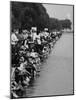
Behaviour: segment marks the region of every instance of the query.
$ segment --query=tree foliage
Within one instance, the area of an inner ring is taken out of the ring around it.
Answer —
[[[11,28],[14,29],[14,28],[25,29],[23,28],[29,29],[33,26],[35,26],[39,29],[37,30],[42,30],[46,27],[50,29],[49,30],[57,29],[58,30],[67,28],[71,29],[71,21],[67,19],[63,20],[59,20],[55,18],[50,18],[46,11],[46,10],[42,4],[38,3],[31,3],[17,2],[12,1],[11,4]]]
[[[71,24],[72,24],[70,20],[68,19],[64,19],[66,20],[60,20],[60,23],[62,27],[62,29],[71,29]]]

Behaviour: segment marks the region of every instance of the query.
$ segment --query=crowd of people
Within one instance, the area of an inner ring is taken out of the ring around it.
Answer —
[[[11,93],[12,97],[16,98],[20,96],[16,93],[19,91],[27,88],[31,82],[31,81],[35,79],[36,75],[40,72],[40,66],[46,59],[47,57],[48,59],[49,52],[50,54],[52,50],[54,45],[59,38],[61,37],[62,33],[61,31],[55,31],[49,32],[48,28],[44,28],[44,30],[39,32],[37,31],[37,27],[32,27],[29,32],[27,29],[23,29],[20,33],[18,29],[14,29],[11,34],[11,57],[12,55],[11,60],[11,67],[12,65],[11,70]]]

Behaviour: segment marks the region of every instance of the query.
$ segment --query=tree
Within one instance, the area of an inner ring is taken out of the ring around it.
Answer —
[[[62,29],[71,29],[71,24],[72,24],[70,20],[68,19],[64,19],[66,20],[60,20],[61,26],[62,24]]]
[[[39,31],[44,29],[46,27],[50,30],[55,30],[53,29],[57,30],[66,29],[68,29],[66,28],[71,29],[71,21],[68,19],[63,20],[59,20],[55,18],[50,18],[46,11],[46,10],[42,4],[38,3],[30,3],[20,2],[16,2],[12,1],[11,4],[11,29],[17,28],[22,29],[20,30],[27,28],[25,29],[29,29],[33,26],[36,26]]]
[[[50,18],[50,29],[53,30],[61,30],[62,27],[60,21],[58,19],[54,18]]]
[[[18,24],[21,29],[24,28],[31,28],[33,26],[37,26],[39,30],[43,30],[44,27],[49,27],[49,17],[47,13],[46,14],[46,9],[41,5],[43,4],[35,3],[30,3],[16,2],[11,2],[11,10],[13,17],[14,15],[13,19],[15,23],[16,21],[16,23],[12,24],[12,29],[14,26],[14,24],[15,26],[17,22],[18,23],[17,26]]]

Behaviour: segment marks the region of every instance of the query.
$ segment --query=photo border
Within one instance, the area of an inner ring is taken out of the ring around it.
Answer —
[[[12,98],[11,97],[11,57],[12,59],[11,54],[11,3],[14,2],[18,2],[23,3],[21,2],[26,3],[35,3],[42,4],[55,5],[60,5],[69,6],[73,6],[73,93],[71,94],[67,94],[55,95],[51,95],[39,96],[25,97],[20,97],[16,99],[26,98],[24,99],[31,98],[36,98],[47,97],[51,97],[64,96],[70,96],[75,95],[74,91],[75,93],[74,86],[74,48],[75,50],[74,45],[75,45],[74,42],[75,41],[74,38],[75,37],[74,34],[75,36],[74,28],[75,30],[74,25],[74,16],[75,10],[74,12],[75,6],[74,4],[66,4],[56,3],[52,3],[38,2],[34,2],[20,1],[9,1],[10,3],[10,99],[14,99]]]

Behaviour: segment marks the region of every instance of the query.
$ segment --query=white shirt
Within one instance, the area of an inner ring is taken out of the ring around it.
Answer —
[[[44,36],[46,37],[50,35],[49,34],[48,32],[44,32]]]
[[[35,52],[31,52],[30,56],[35,57],[37,57],[39,55]]]
[[[16,40],[17,42],[18,40],[17,36],[13,33],[12,32],[11,38],[12,44],[15,44]]]
[[[38,44],[41,44],[41,40],[39,39],[37,39]]]
[[[41,38],[42,37],[44,36],[44,32],[39,33]]]
[[[52,33],[54,34],[55,36],[57,32],[56,31]]]
[[[27,65],[25,61],[24,63],[21,63],[19,68],[17,68],[21,71],[25,71],[25,66]]]
[[[36,32],[32,33],[33,42],[36,38],[37,36],[37,33]]]
[[[12,68],[12,69],[11,73],[12,71],[11,76],[12,81],[13,80],[15,76],[15,72],[14,74],[15,70],[15,68]]]
[[[23,34],[24,39],[27,39],[28,35],[27,33],[25,34]]]
[[[21,63],[19,68],[17,68],[21,71],[24,70],[24,63]]]
[[[28,40],[25,40],[24,45],[27,49],[28,48],[27,41]]]

